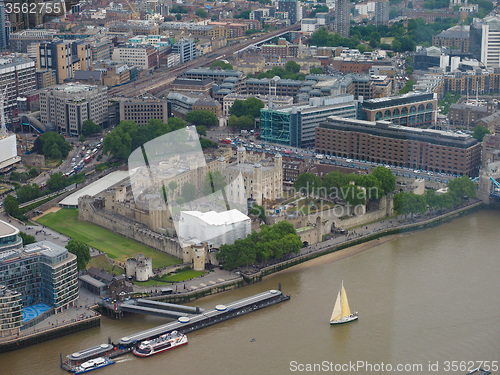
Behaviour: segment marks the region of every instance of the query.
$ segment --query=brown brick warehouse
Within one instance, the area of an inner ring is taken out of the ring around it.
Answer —
[[[481,161],[481,144],[469,136],[436,130],[411,128],[393,124],[386,121],[373,122],[354,119],[346,119],[332,116],[318,127],[315,134],[315,148],[318,153],[351,158],[436,172],[472,176],[477,176]]]

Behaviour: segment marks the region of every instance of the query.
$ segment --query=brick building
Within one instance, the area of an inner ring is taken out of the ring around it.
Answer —
[[[481,162],[481,144],[475,139],[470,136],[429,129],[416,129],[393,124],[387,121],[366,121],[354,119],[347,119],[333,116],[316,128],[315,141],[315,150],[319,153],[352,158],[386,164],[451,174],[477,176]]]

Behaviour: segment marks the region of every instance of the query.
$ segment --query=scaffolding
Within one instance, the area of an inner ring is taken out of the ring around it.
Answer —
[[[290,144],[290,129],[291,125],[290,120],[290,113],[281,111],[261,109],[260,124],[260,137],[264,140],[271,143]]]

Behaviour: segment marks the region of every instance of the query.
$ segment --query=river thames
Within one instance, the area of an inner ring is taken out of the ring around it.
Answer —
[[[434,228],[399,236],[390,241],[378,240],[381,244],[354,255],[336,261],[338,254],[330,254],[268,277],[263,282],[196,301],[192,304],[208,309],[270,289],[276,289],[281,282],[283,292],[291,295],[291,300],[205,329],[188,334],[189,345],[145,359],[136,358],[131,354],[117,358],[117,364],[98,370],[95,374],[187,374],[224,375],[313,373],[309,369],[332,374],[463,374],[483,361],[483,366],[500,366],[500,250],[500,211],[487,210],[475,213]],[[161,318],[136,315],[116,322],[103,316],[101,326],[20,350],[0,355],[0,375],[65,374],[59,367],[59,352],[65,356],[76,351],[125,336],[167,322]],[[329,320],[342,279],[346,289],[351,307],[359,312],[359,320],[345,325],[329,326]]]

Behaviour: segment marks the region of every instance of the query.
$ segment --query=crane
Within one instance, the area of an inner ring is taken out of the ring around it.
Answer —
[[[132,11],[135,19],[140,19],[140,15],[139,14],[135,9],[136,8],[132,6],[129,0],[126,0],[126,2]]]

